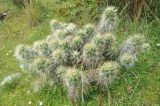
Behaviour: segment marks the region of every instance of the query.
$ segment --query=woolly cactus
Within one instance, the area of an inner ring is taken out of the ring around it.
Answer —
[[[112,83],[118,75],[122,67],[127,68],[135,67],[134,66],[138,60],[138,56],[140,52],[146,51],[151,47],[147,41],[144,36],[140,34],[136,34],[128,38],[120,47],[116,45],[116,37],[113,33],[118,23],[117,10],[115,7],[107,7],[102,15],[100,22],[98,26],[95,26],[90,24],[86,24],[82,29],[78,28],[75,24],[71,23],[67,24],[68,23],[62,23],[55,20],[50,21],[50,25],[52,30],[52,34],[51,34],[45,39],[34,43],[33,46],[18,45],[16,49],[15,56],[20,62],[20,67],[24,70],[31,72],[36,72],[40,75],[53,78],[55,85],[57,84],[64,85],[68,91],[70,98],[76,101],[79,98],[83,98],[83,94],[85,94],[90,91],[90,86],[92,82],[97,83],[105,88],[112,85]]]

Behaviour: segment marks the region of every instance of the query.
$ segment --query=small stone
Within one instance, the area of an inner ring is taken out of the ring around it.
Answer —
[[[133,90],[132,86],[128,86],[127,89],[127,90],[130,95],[133,91]]]
[[[30,102],[27,104],[31,105],[32,103],[32,101],[28,101]]]
[[[43,104],[43,102],[41,100],[39,103],[39,106],[42,106]]]
[[[157,47],[160,47],[160,43],[157,43]]]
[[[30,91],[30,90],[28,90],[27,92],[29,95]]]

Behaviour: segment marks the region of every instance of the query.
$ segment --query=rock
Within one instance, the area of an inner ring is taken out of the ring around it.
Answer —
[[[21,73],[16,73],[12,74],[6,77],[1,81],[3,82],[0,82],[0,87],[3,87],[8,84],[12,84],[15,80],[20,78],[22,75]]]

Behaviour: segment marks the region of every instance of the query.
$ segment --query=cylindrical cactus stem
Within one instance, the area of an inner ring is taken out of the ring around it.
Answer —
[[[135,35],[130,37],[130,38],[127,39],[127,42],[132,42],[132,43],[134,46],[137,52],[140,52],[138,53],[148,51],[150,47],[150,45],[147,41],[144,35],[139,34],[135,34]]]
[[[105,49],[113,47],[115,45],[115,41],[116,41],[115,35],[112,34],[112,33],[108,33],[104,35],[101,36],[104,36],[105,42],[106,46],[105,44]]]
[[[60,21],[55,20],[51,20],[50,23],[51,28],[52,32],[53,32],[60,29],[64,29],[67,25],[67,24],[59,22]]]
[[[52,34],[56,36],[54,37],[57,37],[61,39],[64,39],[68,37],[74,37],[76,34],[77,28],[78,27],[74,24],[71,23],[67,25],[66,28],[62,29],[59,29],[53,32],[55,34]]]
[[[106,44],[105,37],[100,35],[97,35],[93,37],[92,44],[94,44],[98,52],[103,53],[105,49]]]
[[[67,56],[67,60],[68,59],[70,54],[72,50],[71,45],[71,39],[67,39],[66,37],[66,39],[59,41],[59,47],[58,48],[63,50],[64,51],[66,56]]]
[[[15,53],[16,54],[14,54],[17,59],[18,61],[19,59],[20,64],[20,68],[24,71],[30,71],[31,69],[32,64],[33,60],[37,57],[38,53],[30,47],[28,46],[22,45],[18,45],[16,48]]]
[[[91,70],[86,70],[83,72],[86,78],[86,82],[91,85],[95,84],[95,82],[96,84],[99,78],[98,73],[99,72],[95,69],[89,69]]]
[[[68,68],[68,70],[66,72],[65,76],[65,80],[66,82],[65,83],[68,88],[70,85],[78,86],[81,78],[80,71],[79,69],[73,68]]]
[[[85,42],[87,42],[91,40],[95,34],[95,29],[94,25],[88,24],[86,25],[85,25],[83,30],[85,35],[84,38]],[[81,32],[81,34],[82,34],[82,33]]]
[[[137,57],[136,54],[133,54],[129,52],[127,52],[123,54],[119,57],[119,60],[120,64],[126,68],[130,68],[134,66],[136,61],[137,61]]]
[[[109,87],[117,76],[119,72],[120,68],[120,66],[117,62],[113,61],[108,61],[110,62],[106,62],[100,66],[99,66],[97,70],[98,70],[98,74],[99,78],[98,76],[99,80],[98,81],[100,84],[101,85],[104,87]]]
[[[61,49],[56,49],[52,54],[51,56],[53,61],[53,62],[56,66],[65,65],[67,64],[67,59],[68,59],[67,55],[65,51]]]
[[[75,36],[71,42],[71,48],[74,50],[81,51],[84,45],[84,40],[79,36]]]
[[[85,35],[86,34],[92,36],[93,36],[95,32],[95,28],[94,25],[90,24],[88,24],[84,26]]]
[[[141,52],[145,51],[146,48],[147,50],[150,46],[146,41],[145,37],[144,36],[139,34],[135,34],[135,35],[130,37],[125,41],[120,49],[120,55],[119,60],[122,66],[126,67],[127,68],[133,67],[135,64],[137,60],[137,55]]]
[[[135,46],[141,45],[142,44],[146,42],[145,36],[141,34],[136,34],[132,36],[127,39],[128,42],[132,42],[134,45]]]
[[[108,34],[102,35],[98,35],[94,36],[93,41],[92,39],[92,44],[94,44],[96,48],[96,51],[100,54],[104,56],[104,58],[107,58],[105,59],[110,58],[111,58],[111,53],[114,52],[110,50],[113,48],[115,41],[115,36],[109,33]]]
[[[35,59],[33,63],[33,69],[32,70],[36,72],[40,75],[47,74],[45,75],[50,75],[52,72],[52,66],[53,64],[51,60],[47,58],[40,58],[42,57]]]
[[[54,38],[56,39],[47,41],[45,42],[48,42],[49,47],[50,47],[52,52],[58,48],[59,46],[59,39]]]
[[[60,30],[55,31],[55,35],[54,33],[55,37],[56,37],[60,39],[65,39],[67,37],[67,33],[63,30],[59,29]]]
[[[119,54],[118,53],[118,49],[115,47],[110,47],[112,48],[105,49],[104,53],[103,54],[103,55],[106,61],[107,60],[116,60]]]
[[[79,97],[79,93],[77,87],[79,86],[81,77],[80,74],[79,70],[74,68],[69,68],[66,72],[66,74],[64,78],[65,78],[65,84],[68,90],[68,93],[71,99],[72,97],[75,102]]]
[[[96,50],[96,48],[92,43],[88,43],[84,46],[83,51],[82,58],[84,66],[87,68],[95,68],[100,62],[103,58],[100,52],[99,54]]]
[[[74,35],[77,30],[77,26],[75,24],[71,23],[70,23],[66,26],[65,31],[66,33],[72,35],[73,34]]]
[[[120,50],[120,56],[121,56],[126,53],[136,54],[137,50],[136,52],[136,48],[131,40],[126,40],[122,45],[122,47],[121,45],[119,52]]]
[[[88,80],[86,75],[81,71],[78,69],[73,68],[69,68],[66,73],[65,79],[67,88],[68,88],[68,92],[70,97],[71,98],[76,102],[80,100],[81,97],[82,101],[85,94],[86,96],[88,92],[90,87],[90,84]]]
[[[20,61],[26,61],[33,60],[37,55],[36,51],[34,51],[31,47],[23,45],[18,45],[16,48],[15,53],[16,54],[14,54],[16,58]]]
[[[73,50],[72,52],[71,50],[68,61],[70,63],[67,63],[73,65],[71,66],[75,66],[81,61],[81,57],[80,52],[76,51]]]
[[[107,7],[104,11],[101,17],[100,24],[99,22],[98,28],[98,32],[101,34],[109,33],[114,31],[118,24],[117,9],[114,7]]]
[[[57,82],[57,83],[65,85],[66,81],[65,83],[66,79],[64,78],[66,73],[68,69],[67,67],[61,66],[56,69],[55,79]]]
[[[98,49],[102,52],[106,49],[110,48],[111,47],[112,47],[115,42],[115,36],[113,34],[109,33],[108,33],[104,35],[98,35],[94,36],[93,40],[92,41],[92,42],[96,47]]]
[[[41,40],[43,41],[38,41],[34,43],[33,47],[36,52],[37,50],[38,55],[42,57],[49,57],[52,51],[51,46],[50,48],[48,42],[44,41],[46,40]]]

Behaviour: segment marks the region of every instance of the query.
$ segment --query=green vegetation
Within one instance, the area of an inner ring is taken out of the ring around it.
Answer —
[[[18,8],[10,1],[0,0],[0,11],[4,11],[10,9],[9,15],[3,23],[0,23],[0,82],[7,76],[13,73],[17,72],[21,72],[21,70],[18,66],[18,61],[15,60],[14,53],[15,47],[19,44],[23,44],[32,45],[34,41],[40,40],[44,38],[52,32],[49,26],[49,21],[53,18],[63,22],[73,22],[81,27],[87,23],[97,23],[102,12],[107,4],[102,2],[98,5],[94,0],[89,1],[73,0],[61,0],[63,1],[55,0],[51,1],[47,0],[44,2],[36,2],[34,6],[31,10],[27,8]],[[98,104],[105,105],[131,105],[159,105],[160,103],[160,51],[160,47],[157,46],[160,40],[160,25],[158,17],[157,19],[150,21],[144,16],[139,23],[135,22],[131,22],[127,21],[122,17],[116,33],[118,41],[121,43],[122,40],[125,40],[128,35],[132,36],[136,33],[142,32],[149,40],[151,45],[151,49],[148,53],[140,55],[139,60],[134,68],[129,70],[123,69],[119,78],[113,85],[109,90],[111,92],[92,92],[90,98],[84,98],[87,100],[82,104],[92,106],[97,106]],[[32,90],[32,86],[35,83],[41,83],[42,81],[35,81],[38,76],[34,77],[24,72],[21,79],[15,82],[11,85],[6,87],[7,88],[0,89],[0,106],[11,106],[15,105],[20,106],[25,106],[30,104],[34,106],[39,104],[40,101],[42,101],[44,105],[51,106],[59,106],[66,105],[70,106],[71,103],[68,97],[65,89],[58,89],[54,87],[44,87],[40,92],[34,93]]]

